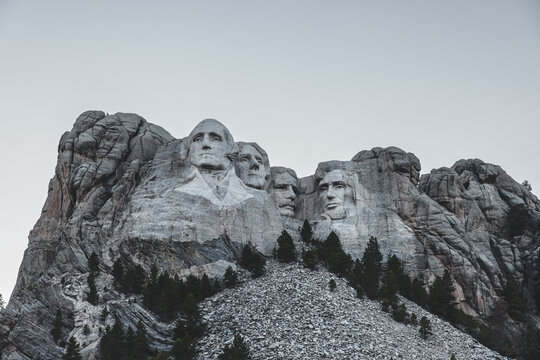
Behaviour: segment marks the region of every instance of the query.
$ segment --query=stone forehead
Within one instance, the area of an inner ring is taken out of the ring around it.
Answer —
[[[272,167],[271,170],[271,174],[273,178],[281,174],[288,174],[294,178],[296,181],[298,178],[295,171],[289,168],[276,166],[278,167]]]
[[[293,177],[290,173],[286,172],[282,173],[274,174],[273,179],[274,184],[291,184],[296,185],[297,183],[297,178]]]
[[[334,170],[333,170],[325,174],[325,175],[321,180],[321,182],[331,182],[343,180],[345,179],[345,175],[343,171],[338,169]]]
[[[198,123],[195,127],[191,132],[189,136],[190,141],[194,135],[200,132],[207,132],[212,131],[223,132],[225,139],[228,143],[235,142],[231,134],[227,128],[220,122],[214,119],[205,119]]]

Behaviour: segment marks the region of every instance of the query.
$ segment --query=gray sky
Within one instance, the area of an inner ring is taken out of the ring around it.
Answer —
[[[256,141],[269,153],[271,164],[294,168],[300,176],[312,175],[318,162],[335,159],[348,160],[360,150],[395,145],[420,157],[424,174],[437,167],[450,166],[460,158],[477,158],[500,165],[517,181],[529,180],[536,194],[540,188],[539,145],[540,117],[540,2],[536,1],[257,1],[80,1],[0,1],[0,107],[2,123],[0,195],[3,203],[0,212],[0,293],[7,299],[14,285],[30,229],[38,219],[47,194],[47,185],[55,170],[58,140],[83,110],[96,109],[111,113],[132,111],[163,127],[176,137],[186,136],[198,121],[211,116],[226,124],[237,141]]]

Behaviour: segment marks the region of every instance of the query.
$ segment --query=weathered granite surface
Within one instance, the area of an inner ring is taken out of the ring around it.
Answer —
[[[537,254],[540,234],[528,230],[516,235],[508,231],[508,213],[512,206],[523,205],[540,220],[540,201],[530,191],[516,182],[499,167],[479,160],[460,160],[450,168],[436,169],[420,177],[420,162],[416,156],[394,147],[362,150],[349,161],[332,161],[320,163],[314,175],[298,179],[294,170],[271,166],[271,157],[255,143],[237,142],[223,125],[214,120],[204,120],[184,139],[175,139],[164,130],[134,114],[107,115],[100,111],[88,111],[79,116],[72,130],[60,139],[58,160],[42,215],[30,233],[29,244],[20,268],[17,284],[7,307],[0,315],[0,359],[58,359],[63,349],[53,344],[50,329],[57,306],[65,312],[64,337],[75,335],[83,345],[83,357],[90,359],[98,356],[99,328],[105,326],[98,317],[105,304],[117,312],[125,324],[135,324],[140,318],[147,326],[151,344],[159,349],[165,348],[172,325],[162,323],[132,299],[114,292],[110,272],[115,259],[121,258],[126,265],[139,264],[148,272],[153,263],[161,270],[181,276],[206,272],[212,277],[221,277],[228,265],[236,262],[243,246],[249,243],[263,255],[270,256],[280,233],[286,228],[297,242],[304,218],[312,223],[317,237],[323,239],[333,230],[339,235],[346,251],[356,258],[361,258],[369,236],[377,236],[384,254],[395,254],[403,260],[408,273],[429,283],[446,269],[451,270],[461,308],[470,314],[487,318],[501,299],[502,285],[510,276],[521,283],[526,277],[533,254]],[[84,300],[87,291],[88,257],[95,251],[101,260],[101,272],[96,282],[102,302],[94,307]],[[90,327],[90,335],[83,335],[84,324]]]

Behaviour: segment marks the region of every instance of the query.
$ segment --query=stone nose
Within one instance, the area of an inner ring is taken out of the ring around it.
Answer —
[[[203,136],[202,143],[202,148],[207,150],[210,149],[211,149],[210,143],[210,139],[208,134],[206,134]]]
[[[296,195],[292,187],[290,185],[287,189],[287,199],[294,200],[296,197]]]
[[[251,158],[250,161],[250,169],[255,170],[259,170],[259,163],[253,158]]]

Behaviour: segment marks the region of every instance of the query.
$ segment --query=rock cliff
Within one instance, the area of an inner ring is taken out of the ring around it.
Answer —
[[[406,272],[428,284],[447,269],[451,272],[460,306],[466,312],[481,319],[489,317],[502,299],[502,286],[510,278],[530,289],[533,256],[538,256],[540,201],[524,186],[516,182],[498,166],[475,160],[460,160],[450,168],[436,169],[420,177],[420,161],[415,155],[394,147],[362,150],[349,161],[333,161],[320,163],[314,175],[298,179],[294,170],[270,166],[271,157],[255,143],[235,141],[227,129],[215,120],[204,120],[184,139],[176,139],[164,130],[134,114],[107,115],[100,111],[88,111],[79,116],[72,129],[61,136],[55,174],[49,185],[49,193],[40,218],[30,233],[29,242],[9,304],[0,315],[0,359],[60,359],[63,349],[53,343],[50,330],[57,307],[65,311],[64,328],[82,343],[84,358],[93,358],[99,354],[100,328],[108,324],[98,316],[105,304],[119,315],[124,323],[135,325],[139,319],[147,326],[151,343],[158,348],[166,348],[172,325],[160,322],[148,311],[131,299],[114,291],[111,268],[119,257],[128,266],[140,265],[147,273],[154,263],[161,270],[180,277],[205,273],[212,277],[221,277],[228,265],[234,265],[244,245],[249,244],[264,256],[271,256],[279,234],[286,229],[297,241],[303,219],[309,220],[317,237],[324,239],[332,230],[338,234],[346,251],[356,258],[361,258],[370,235],[378,238],[383,254],[396,254],[404,263]],[[87,290],[88,260],[92,252],[98,254],[102,270],[96,281],[101,302],[94,306],[85,301]],[[515,224],[511,215],[515,208],[525,209],[533,224]],[[89,325],[89,332],[83,333],[84,325]]]

